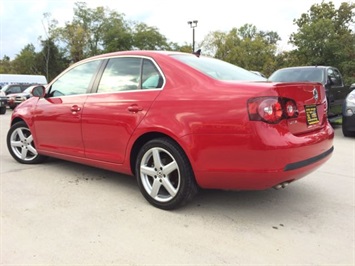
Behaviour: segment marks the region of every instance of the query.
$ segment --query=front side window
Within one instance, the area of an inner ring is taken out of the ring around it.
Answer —
[[[328,70],[328,76],[331,80],[332,84],[335,85],[339,86],[342,85],[340,72],[336,69],[330,68]]]
[[[101,62],[99,59],[95,61],[88,62],[77,66],[71,69],[55,81],[51,86],[49,94],[51,96],[62,96],[83,94],[87,93],[87,89],[88,90],[93,77],[96,73],[99,66]]]

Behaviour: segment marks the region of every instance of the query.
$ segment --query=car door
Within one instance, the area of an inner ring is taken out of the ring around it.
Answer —
[[[87,96],[87,92],[91,87],[95,76],[102,61],[97,60],[89,62],[85,62],[70,69],[49,85],[48,92],[45,98],[39,99],[34,114],[34,125],[36,133],[36,144],[38,149],[43,151],[80,157],[84,157],[84,150],[82,138],[81,122],[83,105]]]
[[[86,157],[91,159],[119,164],[124,161],[127,144],[133,132],[144,117],[148,111],[152,103],[156,98],[160,92],[163,84],[163,77],[160,71],[156,65],[152,60],[136,57],[117,57],[119,58],[110,58],[99,82],[97,82],[97,92],[89,95],[86,100],[82,115],[82,131]]]

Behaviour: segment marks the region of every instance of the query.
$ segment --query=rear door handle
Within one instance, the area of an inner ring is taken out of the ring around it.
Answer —
[[[79,105],[74,105],[71,107],[71,111],[73,114],[77,114],[77,112],[81,111],[81,107],[77,106]]]
[[[143,108],[135,104],[130,106],[129,105],[128,110],[129,112],[136,113],[143,110]]]

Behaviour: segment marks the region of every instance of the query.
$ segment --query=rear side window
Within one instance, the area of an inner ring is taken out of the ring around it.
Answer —
[[[148,59],[144,59],[136,57],[122,57],[118,58],[113,58],[109,60],[101,78],[98,88],[97,93],[107,93],[125,91],[133,91],[143,89],[152,89],[161,88],[163,84],[163,79],[160,73],[155,65],[152,61]]]
[[[143,63],[142,76],[142,89],[152,89],[161,88],[163,85],[163,79],[156,67],[151,60],[144,59]]]
[[[137,90],[139,85],[140,80],[140,76],[141,60],[143,59],[138,58],[134,58],[127,57],[123,58],[114,58],[110,59],[104,71],[99,84],[98,88],[98,92],[101,93],[113,92],[122,91]]]

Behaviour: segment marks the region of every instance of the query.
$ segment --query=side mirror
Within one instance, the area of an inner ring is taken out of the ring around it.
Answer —
[[[35,97],[44,97],[45,95],[45,87],[43,86],[37,86],[35,87],[34,87],[32,91],[32,95]]]

